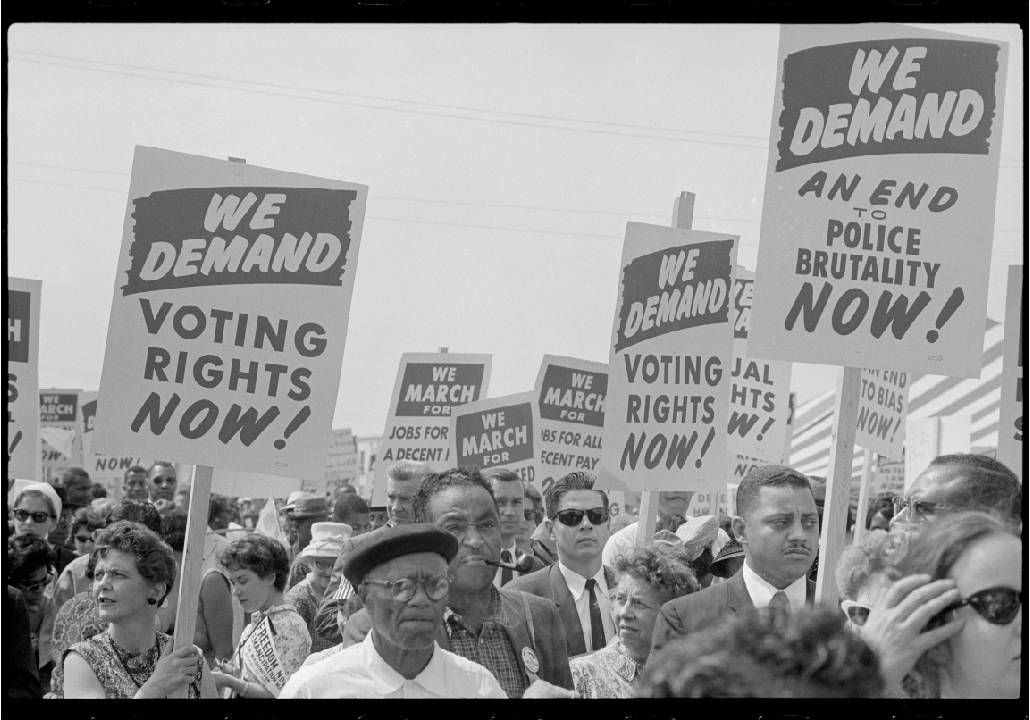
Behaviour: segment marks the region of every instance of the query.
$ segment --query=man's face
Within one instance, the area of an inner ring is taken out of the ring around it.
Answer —
[[[352,537],[360,535],[369,531],[370,527],[370,513],[349,512],[345,515],[341,521],[352,528]]]
[[[407,524],[412,522],[412,513],[413,501],[420,484],[417,479],[403,480],[396,480],[387,478],[387,508],[390,519],[396,524]]]
[[[160,499],[173,503],[176,487],[176,475],[173,467],[162,465],[156,465],[150,470],[148,475],[150,494],[150,501],[155,502]]]
[[[906,497],[917,502],[908,504],[899,512],[894,515],[891,521],[891,529],[912,530],[936,517],[962,509],[967,481],[966,468],[952,465],[929,466],[914,481]]]
[[[524,521],[525,499],[523,486],[521,481],[503,481],[493,480],[492,485],[497,511],[499,515],[501,539],[504,547],[509,547],[520,530]]]
[[[83,507],[90,504],[92,497],[92,485],[89,480],[80,476],[74,476],[66,482],[64,487],[65,495],[65,505],[69,507]]]
[[[130,473],[124,480],[123,487],[124,499],[136,501],[147,501],[149,498],[148,475],[144,472]]]
[[[427,508],[428,520],[453,536],[459,541],[459,551],[450,566],[453,588],[464,591],[474,591],[481,590],[490,585],[497,567],[488,565],[486,561],[495,562],[499,560],[502,542],[496,506],[487,491],[480,487],[461,486],[448,488],[432,497]]]
[[[425,649],[432,646],[447,603],[447,596],[437,600],[431,600],[421,585],[417,586],[413,597],[405,601],[396,600],[392,588],[377,583],[404,579],[423,580],[447,575],[448,567],[443,557],[436,553],[420,552],[393,559],[371,570],[364,580],[365,595],[364,602],[369,614],[374,632],[393,646],[413,650]]]
[[[760,488],[756,504],[745,517],[734,517],[732,529],[745,550],[746,561],[753,571],[776,587],[782,589],[807,573],[816,557],[819,540],[818,512],[810,489],[785,486]]]
[[[590,563],[599,558],[610,535],[610,521],[607,520],[598,525],[594,525],[585,513],[580,523],[575,526],[569,526],[560,521],[557,516],[548,522],[560,559],[567,564],[571,561],[577,563]],[[604,509],[603,495],[597,490],[572,490],[562,495],[557,512],[568,509],[583,510]]]

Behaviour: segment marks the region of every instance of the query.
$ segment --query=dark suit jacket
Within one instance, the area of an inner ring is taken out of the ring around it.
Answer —
[[[728,614],[752,607],[752,602],[745,585],[742,572],[738,571],[726,582],[710,586],[698,592],[671,600],[663,604],[656,620],[653,632],[651,659],[668,642],[696,631],[712,627]],[[814,601],[815,591],[815,583],[807,581],[806,601],[809,605]]]
[[[3,667],[5,691],[5,699],[28,698],[40,699],[43,694],[37,668],[36,658],[31,646],[30,625],[27,607],[21,592],[15,588],[7,585],[4,606],[4,656]]]
[[[584,642],[583,631],[575,605],[575,602],[557,563],[535,572],[524,575],[508,583],[504,588],[518,590],[550,600],[557,606],[565,631],[568,658],[583,654],[588,651]],[[607,567],[603,567],[607,586],[612,590],[615,586],[614,572]]]
[[[521,669],[529,685],[536,678],[564,688],[573,689],[573,683],[564,640],[564,629],[554,604],[532,595],[505,588],[500,590],[502,622]],[[343,632],[343,647],[362,642],[371,628],[370,616],[364,607],[349,617]],[[538,670],[534,673],[525,667],[524,648],[531,648],[538,661]],[[446,628],[441,624],[437,632],[437,643],[444,649],[451,650]]]

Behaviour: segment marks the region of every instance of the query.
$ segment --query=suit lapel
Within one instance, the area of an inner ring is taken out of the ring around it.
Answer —
[[[745,609],[752,606],[752,601],[748,593],[743,580],[743,573],[739,570],[726,584],[727,604],[730,609],[735,612]]]
[[[569,657],[582,654],[586,652],[582,628],[572,595],[568,588],[564,577],[556,564],[550,567],[549,574],[553,601],[558,605],[559,613],[565,631]]]

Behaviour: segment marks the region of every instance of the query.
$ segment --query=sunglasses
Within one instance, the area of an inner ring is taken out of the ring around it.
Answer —
[[[47,575],[43,578],[37,581],[30,583],[20,583],[19,586],[23,591],[31,593],[39,590],[45,587],[50,583],[54,576],[54,572],[48,571]]]
[[[851,600],[841,600],[841,609],[853,624],[857,626],[863,626],[868,619],[870,612],[870,608]]]
[[[24,522],[31,517],[32,521],[37,524],[41,524],[46,522],[50,519],[56,518],[56,516],[46,512],[41,511],[37,512],[29,512],[20,508],[13,511],[13,515],[16,520],[20,522]]]
[[[571,527],[576,527],[580,525],[585,515],[592,525],[599,525],[608,521],[610,516],[608,510],[602,507],[598,507],[587,510],[577,509],[565,509],[556,513],[556,518],[564,525]]]
[[[92,534],[88,535],[75,535],[74,538],[76,542],[83,543],[92,542],[94,538]]]
[[[374,585],[382,585],[391,593],[394,600],[400,602],[409,602],[415,595],[417,589],[420,585],[429,599],[434,601],[442,599],[448,594],[450,581],[447,576],[436,576],[432,577],[406,578],[385,581],[365,580],[363,584]]]
[[[907,508],[910,508],[910,514],[913,518],[917,517],[926,518],[933,517],[938,510],[948,510],[953,509],[953,506],[936,503],[922,500],[912,497],[902,497],[898,496],[893,498],[892,503],[895,517]]]
[[[987,622],[996,625],[1006,625],[1012,622],[1021,608],[1022,592],[1009,587],[994,587],[979,591],[967,598],[949,607],[945,612],[953,611],[965,606],[969,606]]]

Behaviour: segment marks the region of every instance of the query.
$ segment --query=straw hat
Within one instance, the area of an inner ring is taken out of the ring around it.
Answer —
[[[351,537],[353,531],[350,525],[344,523],[328,522],[318,522],[311,525],[311,541],[299,554],[298,558],[330,558],[334,559],[338,556],[344,545],[344,541]]]
[[[690,559],[695,559],[708,547],[715,541],[718,535],[719,526],[717,517],[712,515],[702,515],[687,518],[676,530],[676,535],[683,541],[685,550]]]

